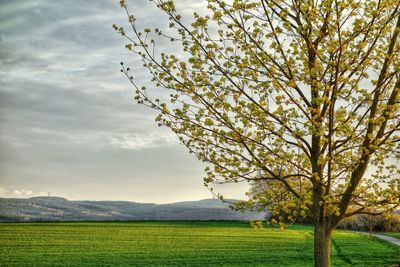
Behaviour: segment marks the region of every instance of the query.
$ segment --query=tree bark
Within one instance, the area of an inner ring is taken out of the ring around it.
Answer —
[[[372,219],[370,214],[368,218],[369,228],[369,237],[372,238],[372,220],[371,222]]]
[[[330,244],[331,232],[325,225],[317,223],[314,223],[314,266],[317,267],[330,267]]]

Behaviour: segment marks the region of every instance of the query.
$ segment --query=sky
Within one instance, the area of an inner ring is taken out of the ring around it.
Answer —
[[[120,200],[157,203],[163,203],[210,198],[211,194],[203,185],[203,164],[190,154],[169,129],[158,127],[154,120],[156,112],[134,102],[134,90],[120,71],[119,63],[123,61],[134,70],[136,81],[151,88],[150,78],[142,68],[140,62],[124,48],[126,42],[112,29],[112,24],[125,26],[127,19],[117,0],[68,0],[62,1],[40,0],[0,0],[0,197],[30,197],[50,194],[70,199],[89,200]],[[148,0],[127,1],[130,10],[138,19],[139,26],[166,28],[168,21]],[[194,5],[188,0],[180,0],[176,2],[181,14],[188,16],[206,4],[204,0]],[[225,197],[242,198],[247,185],[218,187]],[[174,51],[174,47],[168,46],[167,50]]]

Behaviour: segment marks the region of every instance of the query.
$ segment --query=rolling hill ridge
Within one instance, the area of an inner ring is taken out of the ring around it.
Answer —
[[[123,201],[74,201],[59,197],[33,197],[24,199],[14,198],[0,198],[0,221],[102,221],[113,221],[118,220],[122,221],[137,220],[239,220],[262,219],[266,214],[251,212],[240,212],[234,211],[229,208],[229,204],[223,203],[217,199],[207,199],[196,201],[189,201],[166,204],[142,203]]]

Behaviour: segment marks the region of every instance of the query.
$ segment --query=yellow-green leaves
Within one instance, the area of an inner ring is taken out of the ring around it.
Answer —
[[[210,126],[214,125],[214,123],[212,119],[210,118],[206,118],[204,122],[204,123],[206,126]]]
[[[164,1],[166,2],[162,2],[157,6],[163,10],[170,13],[171,12],[175,11],[175,6],[173,2],[174,1]]]

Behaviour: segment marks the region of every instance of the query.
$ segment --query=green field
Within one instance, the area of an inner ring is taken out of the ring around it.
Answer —
[[[238,222],[138,222],[120,223],[116,222],[91,223],[0,223],[0,266],[167,266],[309,266],[313,264],[312,245],[312,228],[308,226],[296,226],[284,231],[275,228],[251,229],[248,223]],[[400,248],[367,236],[341,231],[335,231],[332,244],[332,266],[389,266],[400,261]]]

